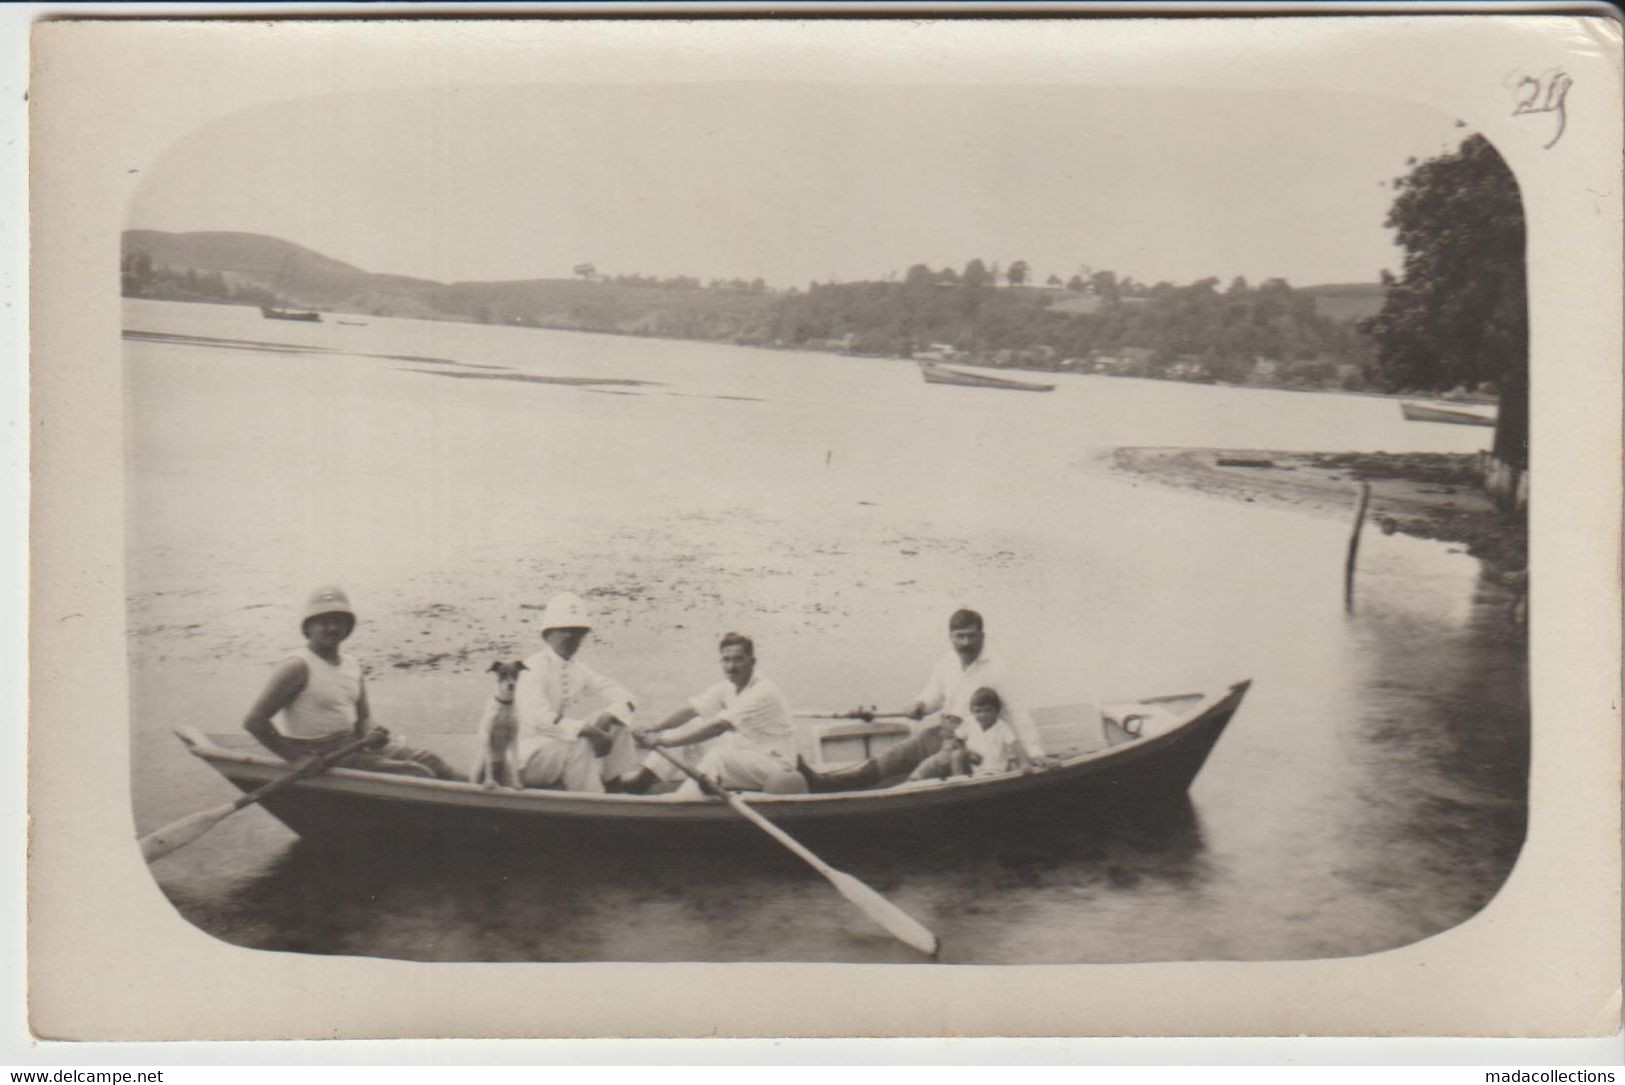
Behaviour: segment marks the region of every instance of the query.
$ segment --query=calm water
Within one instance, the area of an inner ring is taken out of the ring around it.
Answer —
[[[276,660],[297,641],[291,602],[306,584],[336,578],[352,588],[364,617],[350,648],[370,666],[374,714],[404,733],[468,732],[478,716],[489,658],[536,650],[535,609],[557,589],[586,593],[600,620],[582,658],[621,679],[660,715],[714,677],[713,638],[730,627],[754,634],[764,670],[806,707],[908,701],[944,644],[942,621],[955,605],[975,605],[989,617],[989,647],[1016,662],[1038,704],[1182,691],[1252,677],[1255,686],[1181,808],[981,844],[856,854],[842,863],[935,929],[950,961],[996,963],[1309,958],[1367,953],[1415,942],[1473,916],[1505,881],[1523,839],[1529,727],[1526,642],[1476,561],[1441,544],[1371,532],[1363,540],[1357,613],[1341,608],[1344,520],[1184,494],[1102,472],[1099,452],[1120,444],[1313,450],[1473,451],[1489,431],[1403,422],[1392,400],[1060,375],[1050,396],[924,386],[911,364],[692,343],[373,318],[364,326],[267,322],[248,308],[129,302],[127,330],[324,349],[326,354],[134,338],[126,342],[134,804],[142,831],[231,795],[231,788],[169,736],[175,723],[230,731]],[[362,864],[306,846],[264,812],[250,809],[153,869],[166,894],[200,927],[237,945],[438,960],[909,960],[808,870],[725,855],[601,855],[588,862],[410,855]],[[453,375],[584,377],[643,382],[585,387]]]

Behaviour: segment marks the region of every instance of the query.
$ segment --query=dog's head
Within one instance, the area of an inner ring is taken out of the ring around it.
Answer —
[[[505,700],[512,700],[516,683],[521,672],[527,670],[525,664],[519,661],[505,662],[500,660],[493,663],[487,672],[497,674],[498,696]]]

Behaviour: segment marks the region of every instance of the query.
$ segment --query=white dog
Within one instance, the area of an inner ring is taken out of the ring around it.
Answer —
[[[497,674],[497,689],[487,704],[479,725],[479,750],[469,779],[490,790],[500,786],[517,789],[522,787],[519,777],[518,740],[518,726],[514,708],[515,687],[520,673],[527,669],[523,663],[497,661],[488,670]]]

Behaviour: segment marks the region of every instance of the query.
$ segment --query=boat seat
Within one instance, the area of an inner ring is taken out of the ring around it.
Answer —
[[[818,762],[829,767],[859,762],[876,755],[904,741],[913,731],[908,724],[896,721],[859,721],[830,725],[821,730],[818,737]]]
[[[1031,715],[1047,752],[1056,756],[1069,757],[1105,749],[1110,744],[1099,706],[1091,702],[1066,705],[1032,708]]]

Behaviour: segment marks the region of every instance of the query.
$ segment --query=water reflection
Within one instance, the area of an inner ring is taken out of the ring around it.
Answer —
[[[1509,620],[1506,591],[1484,578],[1474,594],[1466,622],[1453,626],[1380,606],[1351,624],[1361,685],[1365,692],[1357,719],[1345,736],[1346,752],[1358,782],[1348,808],[1349,836],[1342,876],[1362,899],[1394,902],[1389,935],[1395,945],[1444,930],[1475,914],[1494,896],[1509,873],[1525,838],[1529,755],[1529,695],[1524,628]]]
[[[503,855],[396,847],[361,848],[295,840],[260,870],[219,895],[202,896],[171,886],[170,897],[187,918],[227,941],[252,948],[429,960],[787,960],[910,961],[918,958],[888,939],[798,860],[762,841],[720,850],[604,850],[558,855],[515,849]],[[1098,960],[1081,941],[1071,955],[1056,957],[1050,911],[1087,911],[1114,900],[1199,897],[1203,876],[1201,823],[1192,804],[1184,799],[1133,815],[1096,816],[1074,823],[956,834],[932,842],[871,840],[824,854],[933,927],[944,941],[944,961],[986,961],[991,952],[1021,954],[1017,931],[1030,926],[1045,931],[1043,959]]]

